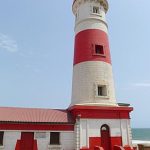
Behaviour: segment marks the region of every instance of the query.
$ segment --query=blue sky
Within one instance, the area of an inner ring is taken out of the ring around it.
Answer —
[[[26,0],[22,1],[18,0],[0,0],[0,19],[1,17],[0,29],[0,106],[34,107],[53,108],[67,108],[70,103],[71,92],[72,72],[73,51],[74,39],[74,17],[72,14],[71,9],[72,1],[66,0],[61,1],[43,0]],[[150,110],[150,59],[150,21],[149,17],[150,11],[149,7],[150,5],[150,0],[128,0],[114,1],[110,0],[110,8],[107,17],[109,28],[109,35],[112,58],[117,101],[120,102],[130,103],[135,109],[132,115],[132,127],[150,127],[150,121],[148,121]]]

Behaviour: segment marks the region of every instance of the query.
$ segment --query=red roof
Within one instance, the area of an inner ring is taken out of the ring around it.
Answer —
[[[53,109],[49,109],[31,108],[22,108],[0,107],[0,122],[26,122],[48,123],[73,123],[73,121],[71,117],[71,114],[66,110]]]

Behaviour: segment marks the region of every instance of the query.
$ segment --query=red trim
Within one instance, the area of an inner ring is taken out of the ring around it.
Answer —
[[[89,150],[89,148],[85,147],[84,147],[79,150]]]
[[[22,149],[27,150],[33,150],[34,142],[34,132],[22,132],[21,135],[21,144],[20,142],[21,146],[20,144],[20,150],[24,150]]]
[[[126,146],[124,147],[116,145],[112,148],[115,150],[136,150],[138,148],[134,147],[133,148],[130,146]]]
[[[131,107],[110,107],[94,106],[78,106],[76,105],[70,108],[69,109],[69,110],[72,114],[75,120],[79,115],[79,117],[84,118],[102,119],[128,119],[130,118],[130,114],[129,113],[134,109]]]
[[[34,140],[33,150],[38,150],[37,141],[38,140]]]
[[[17,140],[15,150],[20,150],[20,146],[21,140]]]
[[[90,150],[94,150],[94,147],[97,146],[101,146],[101,138],[99,137],[90,137],[89,140],[89,148]]]
[[[118,145],[122,146],[122,137],[112,137],[111,140],[111,146],[112,150],[114,149],[112,148],[116,145]]]
[[[19,124],[21,123],[0,123],[0,130],[54,130],[58,131],[62,130],[63,131],[74,131],[74,125],[65,125],[51,124],[53,125],[47,124],[40,124],[24,123]]]
[[[104,148],[102,147],[96,146],[95,145],[94,150],[104,150]]]
[[[128,110],[132,111],[134,109],[131,107],[126,107],[112,106],[108,107],[110,106],[106,107],[108,106],[85,106],[79,105],[75,105],[71,107],[70,106],[69,110],[74,109],[87,109],[98,110],[96,109],[105,110],[123,110],[121,111],[126,110],[124,111]]]
[[[103,31],[98,29],[87,29],[89,30],[85,30],[78,33],[75,38],[74,59],[74,65],[82,62],[89,61],[103,61],[111,64],[111,60],[109,46],[108,38],[107,34]],[[103,55],[95,55],[94,50],[95,52],[95,45],[103,45],[105,56]]]
[[[101,137],[90,137],[89,140],[89,146],[90,146],[89,148],[90,150],[94,150],[95,145],[96,146],[100,146],[98,147],[102,146],[101,140],[102,141]],[[122,137],[110,137],[111,142],[111,146],[112,150],[114,149],[112,148],[116,145],[122,146]]]
[[[124,148],[126,150],[134,150],[134,148],[133,148],[129,145],[125,145]]]
[[[113,150],[124,150],[124,148],[122,146],[116,145],[113,147]]]

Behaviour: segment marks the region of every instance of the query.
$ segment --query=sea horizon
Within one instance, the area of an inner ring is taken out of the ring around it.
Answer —
[[[135,140],[146,141],[150,141],[150,128],[132,128],[132,139]]]

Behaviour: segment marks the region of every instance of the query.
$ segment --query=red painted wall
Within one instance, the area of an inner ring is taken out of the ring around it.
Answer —
[[[89,118],[100,119],[129,119],[130,117],[130,112],[134,109],[131,107],[108,107],[92,106],[74,106],[70,108],[69,109],[69,110],[72,114],[75,120],[76,118],[76,117],[80,115],[80,118],[87,118],[91,119]]]
[[[56,124],[44,124],[36,123],[38,124],[26,123],[0,123],[0,130],[48,130],[63,131],[74,131],[74,125],[70,125]]]
[[[21,147],[21,140],[17,140],[15,150],[22,150]],[[38,150],[37,144],[37,140],[34,140],[34,143],[33,150]]]
[[[78,33],[75,38],[74,56],[74,65],[80,63],[80,62],[91,61],[103,61],[109,63],[111,63],[110,53],[109,46],[108,38],[107,34],[103,31],[98,29],[87,29],[89,30],[85,30]],[[94,51],[95,49],[95,44],[98,45],[103,45],[105,54],[105,56],[95,55]]]
[[[15,150],[20,150],[20,146],[21,140],[17,140]]]
[[[125,149],[121,146],[115,145],[113,148],[113,150],[123,150]]]
[[[99,137],[90,137],[89,140],[89,146],[90,150],[94,150],[94,147],[97,146],[101,146],[101,138]]]
[[[111,144],[112,150],[113,150],[114,146],[117,145],[122,146],[122,137],[112,137],[111,140]]]
[[[83,149],[79,149],[82,150],[89,150],[89,148],[81,148]]]
[[[21,135],[21,144],[20,142],[21,146],[20,144],[20,150],[33,150],[34,140],[34,133],[32,132],[22,132]]]
[[[37,140],[34,140],[34,145],[33,150],[38,150],[37,144]]]
[[[123,147],[125,148],[123,149],[128,150],[134,150],[135,148],[130,147],[132,146],[127,145]]]
[[[101,144],[101,137],[90,137],[89,140],[89,150],[94,150],[95,145],[96,146],[99,146],[100,148]],[[122,146],[122,137],[112,137],[110,138],[111,140],[111,146],[112,150],[114,149],[114,145],[117,145]]]

